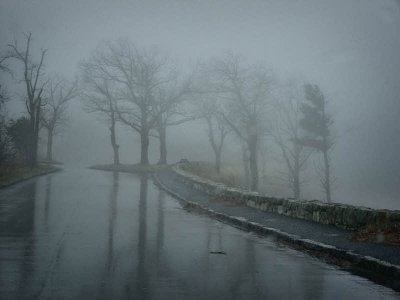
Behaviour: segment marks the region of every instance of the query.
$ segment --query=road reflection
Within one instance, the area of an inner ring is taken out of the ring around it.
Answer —
[[[118,186],[119,172],[113,172],[113,180],[110,193],[109,200],[109,207],[108,212],[109,210],[108,225],[107,245],[106,247],[107,251],[106,258],[107,256],[106,265],[106,272],[108,276],[112,276],[112,271],[114,251],[114,246],[115,230],[117,215],[117,208],[118,190]]]
[[[304,254],[290,249],[270,238],[260,238],[253,234],[239,230],[198,213],[185,210],[177,201],[155,187],[148,175],[134,175],[85,170],[71,170],[29,181],[11,189],[0,190],[0,299],[267,299],[310,299],[353,298],[395,299],[399,295],[390,290],[327,265]]]
[[[146,265],[146,245],[147,223],[147,206],[148,184],[148,179],[146,174],[140,175],[140,191],[139,208],[138,206],[139,214],[138,237],[138,247],[137,251],[138,255],[138,261],[136,281],[136,295],[143,299],[147,295],[148,283],[148,277]]]
[[[162,275],[162,270],[160,267],[160,261],[161,257],[160,257],[164,247],[164,203],[166,194],[163,190],[159,190],[158,192],[157,201],[157,225],[156,246],[156,253],[155,260],[157,267],[158,276]]]

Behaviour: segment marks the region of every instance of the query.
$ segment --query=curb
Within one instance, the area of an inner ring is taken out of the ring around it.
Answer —
[[[240,217],[232,216],[214,211],[195,202],[187,200],[184,197],[173,191],[159,180],[157,173],[152,176],[158,186],[174,197],[187,203],[189,207],[197,208],[203,211],[219,220],[229,223],[246,230],[252,231],[264,235],[272,235],[279,240],[287,243],[295,248],[309,252],[317,257],[321,257],[326,261],[342,267],[347,265],[345,269],[359,275],[378,283],[389,287],[400,292],[400,266],[383,261],[370,256],[364,256],[356,253],[350,250],[341,249],[334,246],[318,242],[308,239],[301,238],[300,236],[288,233],[275,228],[265,226],[255,222],[251,222],[244,218]],[[349,262],[352,266],[348,266]]]

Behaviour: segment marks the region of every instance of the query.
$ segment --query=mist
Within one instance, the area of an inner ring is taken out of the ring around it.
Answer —
[[[23,32],[32,32],[34,52],[42,48],[48,49],[45,65],[46,74],[60,73],[70,80],[81,79],[79,64],[90,56],[100,42],[127,39],[142,47],[157,47],[178,61],[181,68],[189,72],[197,63],[220,57],[229,51],[241,56],[249,63],[260,63],[273,70],[279,82],[294,78],[300,82],[318,84],[328,101],[334,120],[334,128],[337,138],[332,155],[332,169],[335,179],[333,186],[333,201],[379,208],[400,209],[400,160],[398,156],[400,127],[398,117],[400,113],[399,91],[400,63],[398,57],[400,46],[400,8],[397,1],[337,1],[331,2],[311,1],[112,1],[13,1],[2,0],[0,6],[0,28],[1,50],[5,50],[14,39],[23,44]],[[84,111],[82,103],[78,98],[69,103],[67,125],[55,139],[54,151],[56,159],[68,165],[83,167],[111,161],[112,154],[106,125],[95,116]],[[208,141],[207,132],[204,122],[197,120],[168,128],[168,162],[175,162],[183,158],[193,161],[213,161],[213,153]],[[121,163],[137,164],[140,157],[140,137],[125,126],[117,124]],[[270,194],[284,197],[291,196],[286,188],[276,188],[282,184],[275,178],[283,166],[275,162],[280,153],[267,137],[265,157],[268,184],[276,182]],[[9,118],[17,118],[25,112],[21,99],[21,84],[6,73],[0,75],[10,99],[6,105]],[[323,195],[310,165],[306,172],[303,197],[307,199],[322,199]],[[240,147],[236,138],[228,137],[223,156],[223,163],[240,164]],[[156,163],[158,158],[158,140],[150,138],[150,163]],[[43,137],[39,151],[44,153],[45,139]]]

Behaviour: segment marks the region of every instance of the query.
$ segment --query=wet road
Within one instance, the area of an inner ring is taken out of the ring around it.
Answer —
[[[398,299],[400,294],[329,265],[279,243],[272,238],[262,238],[221,223],[206,216],[184,210],[180,203],[155,187],[150,179],[130,174],[122,174],[83,169],[67,171],[33,179],[0,191],[0,299],[335,299]],[[212,254],[221,251],[227,254]]]

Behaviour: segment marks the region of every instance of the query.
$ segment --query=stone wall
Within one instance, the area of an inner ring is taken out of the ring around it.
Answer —
[[[225,185],[208,180],[195,175],[188,172],[188,164],[178,164],[172,168],[177,175],[178,179],[196,190],[204,192],[213,197],[217,197],[221,200],[228,201],[244,205],[264,211],[277,213],[296,218],[327,224],[334,225],[341,228],[356,229],[371,224],[383,224],[387,223],[400,222],[400,211],[380,210],[337,203],[326,203],[316,200],[311,201],[284,199],[262,196],[255,192],[250,192],[225,186]]]

